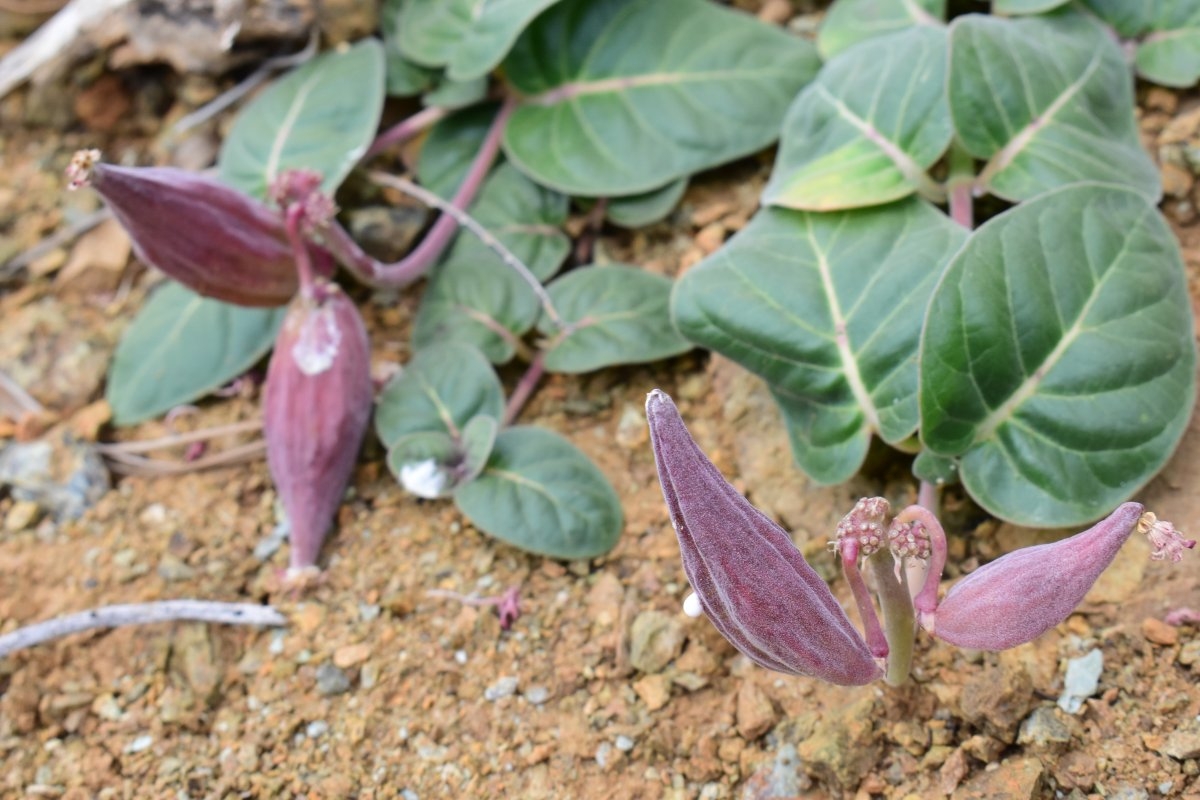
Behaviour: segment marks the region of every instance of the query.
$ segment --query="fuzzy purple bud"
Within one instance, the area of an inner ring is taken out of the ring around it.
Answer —
[[[264,429],[269,469],[291,525],[291,569],[295,571],[314,566],[324,539],[347,486],[365,434],[373,400],[368,336],[357,308],[333,283],[318,278],[312,297],[299,296],[284,321],[270,361],[264,393]]]
[[[1019,549],[979,568],[953,586],[934,613],[931,632],[938,638],[958,646],[983,650],[1004,650],[1031,641],[1065,620],[1081,601],[1139,524],[1145,510],[1141,504],[1130,502],[1122,505],[1108,517],[1086,531],[1057,542]]]
[[[199,294],[242,306],[267,307],[284,305],[296,294],[299,278],[281,214],[230,187],[199,174],[170,167],[123,167],[99,162],[98,150],[78,152],[67,171],[71,189],[92,184],[130,236],[137,256]]]
[[[864,641],[819,575],[807,564],[785,531],[756,509],[724,479],[690,436],[671,398],[657,389],[648,395],[647,414],[659,478],[679,542],[685,571],[706,616],[736,648],[760,666],[789,674],[810,676],[841,685],[862,685],[881,677],[881,671]]]

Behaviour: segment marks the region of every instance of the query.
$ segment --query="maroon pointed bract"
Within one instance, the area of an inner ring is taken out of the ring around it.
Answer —
[[[685,571],[707,617],[735,647],[760,666],[789,674],[810,676],[841,685],[863,685],[883,676],[867,645],[819,575],[805,561],[785,531],[756,509],[724,479],[690,436],[671,398],[656,389],[647,398],[647,415],[660,482],[679,542]]]

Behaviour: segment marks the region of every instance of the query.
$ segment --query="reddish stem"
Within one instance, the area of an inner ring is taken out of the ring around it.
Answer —
[[[950,213],[953,220],[969,230],[973,228],[973,183],[955,183],[950,186],[949,197]]]
[[[866,641],[873,656],[877,658],[887,658],[889,651],[889,645],[879,620],[868,589],[857,564],[859,552],[858,542],[851,538],[847,538],[841,542],[838,548],[842,558],[843,570],[849,584],[863,623]]]
[[[369,159],[392,147],[406,142],[432,126],[449,114],[449,109],[442,107],[430,107],[408,117],[379,135],[374,141],[363,156],[364,161]]]
[[[502,425],[507,426],[512,424],[532,394],[545,371],[544,363],[546,350],[539,350],[535,355],[524,374],[519,381],[512,394],[505,409]]]
[[[301,293],[307,298],[313,298],[315,290],[315,274],[307,244],[304,239],[301,228],[305,215],[305,208],[302,203],[294,202],[287,207],[285,214],[286,230],[298,273]]]
[[[320,228],[321,243],[342,263],[363,282],[375,287],[402,288],[421,278],[437,260],[451,240],[458,227],[458,221],[451,215],[443,214],[416,248],[400,261],[389,264],[378,261],[364,252],[335,219]],[[499,151],[503,133],[508,120],[516,106],[516,101],[510,98],[501,106],[481,147],[460,187],[451,200],[451,205],[461,210],[468,208],[474,200]]]

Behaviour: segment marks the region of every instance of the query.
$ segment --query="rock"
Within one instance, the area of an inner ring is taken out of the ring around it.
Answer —
[[[938,781],[939,791],[944,795],[953,795],[959,785],[969,772],[969,767],[967,755],[963,749],[957,749],[947,757],[939,770]]]
[[[842,707],[831,711],[827,718],[819,722],[811,735],[797,747],[797,753],[806,772],[835,790],[852,791],[877,761],[883,744],[882,740],[873,736],[874,708],[874,696],[866,694]]]
[[[664,675],[647,675],[633,684],[633,688],[638,697],[646,704],[648,711],[656,711],[666,706],[670,699],[671,691],[671,679]]]
[[[1099,678],[1103,670],[1103,652],[1097,648],[1083,656],[1071,659],[1068,664],[1062,693],[1058,699],[1058,706],[1068,713],[1075,714],[1082,708],[1083,700],[1095,694],[1098,688]]]
[[[41,508],[36,502],[21,500],[14,503],[4,518],[4,531],[11,533],[15,533],[25,530],[32,529],[41,518],[43,513]]]
[[[410,251],[428,222],[429,212],[423,207],[415,205],[399,205],[394,207],[372,206],[357,209],[347,213],[347,225],[352,235],[369,254],[385,262],[393,262],[399,260]]]
[[[369,644],[364,643],[341,646],[335,650],[333,656],[333,663],[338,667],[344,669],[352,667],[362,663],[370,656],[371,649]]]
[[[759,686],[751,681],[744,681],[737,694],[736,707],[736,726],[739,733],[746,741],[753,741],[767,732],[775,724],[776,712],[770,699]]]
[[[1018,743],[1044,747],[1057,747],[1069,743],[1071,739],[1071,733],[1068,727],[1057,715],[1056,708],[1049,706],[1040,706],[1021,725],[1018,737]]]
[[[800,772],[798,755],[795,746],[788,744],[781,744],[772,759],[763,763],[752,773],[743,786],[741,800],[793,800],[803,791],[811,788],[811,781]]]
[[[1043,789],[1044,777],[1044,767],[1037,758],[1020,758],[1003,761],[996,770],[985,770],[979,773],[954,793],[955,800],[1032,800],[1040,796]]]
[[[1127,783],[1123,783],[1112,788],[1107,796],[1107,800],[1149,800],[1150,795],[1147,791],[1139,787],[1131,785]]]
[[[649,436],[647,421],[641,408],[635,404],[626,402],[623,406],[621,416],[618,423],[615,439],[620,446],[631,450],[645,446]]]
[[[630,737],[623,735],[618,735],[615,740],[614,744],[619,751],[627,753],[633,749],[635,745],[635,741]]]
[[[1163,186],[1163,191],[1166,196],[1182,199],[1187,197],[1194,183],[1194,176],[1187,168],[1171,162],[1162,163],[1160,170]]]
[[[512,676],[503,676],[487,688],[484,693],[484,699],[494,702],[500,699],[511,696],[516,692],[519,682],[519,678]]]
[[[32,502],[51,513],[58,520],[76,519],[97,502],[110,489],[109,475],[101,457],[91,444],[76,441],[67,435],[51,433],[47,438],[27,443],[14,443],[0,447],[0,487],[11,484],[11,493],[15,501]]]
[[[1163,646],[1172,646],[1178,642],[1178,629],[1157,618],[1149,617],[1142,621],[1141,629],[1143,636],[1152,643]]]
[[[1005,749],[1005,743],[991,736],[977,734],[968,738],[962,745],[963,752],[975,759],[986,764],[994,763]]]
[[[995,664],[975,673],[964,685],[960,703],[963,716],[986,733],[1008,744],[1013,742],[1019,724],[1036,704],[1031,679],[1022,665],[1007,653],[1000,653]]]
[[[1200,638],[1193,639],[1183,645],[1177,657],[1180,664],[1191,667],[1194,672],[1200,665]]]
[[[1200,721],[1193,720],[1177,729],[1167,737],[1165,744],[1159,751],[1163,754],[1179,760],[1192,759],[1200,757]]]
[[[1145,96],[1144,103],[1146,108],[1162,111],[1168,114],[1174,114],[1178,107],[1178,97],[1176,93],[1162,87],[1153,86],[1147,91]]]
[[[345,693],[351,689],[351,681],[344,671],[330,662],[324,662],[317,668],[316,675],[318,693],[324,696],[333,696]]]
[[[189,580],[194,577],[196,571],[178,556],[169,552],[165,552],[160,559],[157,569],[158,575],[167,582],[179,582]]]
[[[529,687],[523,694],[526,700],[533,705],[543,705],[549,698],[549,692],[547,688],[539,685]]]
[[[630,630],[630,663],[640,671],[652,674],[660,672],[681,653],[685,637],[683,625],[677,616],[669,615],[659,611],[651,610],[640,613],[635,619]]]

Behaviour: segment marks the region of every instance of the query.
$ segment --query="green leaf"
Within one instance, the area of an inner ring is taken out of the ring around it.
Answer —
[[[196,400],[247,371],[269,351],[285,315],[286,307],[270,309],[246,308],[201,297],[173,281],[155,291],[134,318],[117,347],[109,374],[106,393],[116,425],[131,425],[156,416],[176,406]]]
[[[1166,86],[1181,88],[1190,88],[1200,79],[1200,26],[1152,34],[1137,46],[1135,63],[1138,73],[1145,79]]]
[[[613,548],[624,524],[618,495],[601,472],[573,444],[549,430],[519,425],[500,432],[484,473],[455,492],[456,504],[475,526],[496,538],[526,551],[559,559],[582,559],[601,555]]]
[[[1193,0],[1112,0],[1082,0],[1087,7],[1116,30],[1122,38],[1135,38],[1154,31],[1167,32],[1200,25],[1200,6]]]
[[[462,343],[438,343],[420,350],[396,377],[391,381],[378,398],[375,414],[375,429],[386,447],[392,447],[402,436],[419,432],[435,431],[457,436],[468,421],[481,414],[498,419],[503,415],[504,399],[502,386],[490,364],[476,349]]]
[[[613,198],[609,199],[605,211],[605,218],[613,224],[623,228],[634,229],[646,226],[663,220],[675,209],[687,188],[688,178],[681,178],[655,190],[641,194]],[[584,198],[579,201],[583,208],[590,209],[595,200]]]
[[[448,76],[455,81],[466,81],[484,77],[503,60],[522,30],[543,10],[554,4],[558,0],[408,0],[399,20],[399,48],[410,60],[428,66],[445,67]]]
[[[526,282],[469,231],[461,231],[441,263],[434,270],[423,297],[412,336],[419,347],[437,341],[461,341],[477,346],[494,363],[506,363],[514,353],[513,340],[530,330],[536,322],[539,311],[538,299]],[[537,185],[506,163],[496,168],[487,180],[471,210],[472,215],[514,253],[542,281],[555,273],[569,252],[570,241],[559,228],[567,216],[567,197]]]
[[[662,359],[688,351],[693,346],[677,332],[670,319],[669,302],[672,283],[668,278],[626,265],[603,265],[575,269],[546,287],[552,301],[570,332],[546,352],[545,365],[550,372],[581,373],[619,364],[643,363]],[[539,322],[539,332],[553,340],[561,329],[544,315]]]
[[[389,96],[404,97],[416,96],[434,87],[437,83],[442,72],[438,69],[422,66],[408,59],[401,51],[399,43],[401,19],[407,0],[384,0],[380,10],[380,26],[384,47],[386,92]]]
[[[485,467],[494,446],[499,428],[497,420],[489,416],[481,415],[472,418],[465,426],[457,438],[441,431],[426,431],[402,435],[391,445],[388,455],[389,468],[406,490],[421,497],[432,499],[451,496],[457,488],[475,479]]]
[[[946,39],[945,28],[918,26],[864,42],[840,54],[823,68],[816,80],[797,97],[785,120],[778,160],[763,197],[766,203],[804,210],[833,210],[876,205],[901,198],[918,191],[936,197],[940,191],[925,172],[943,155],[954,134],[945,93]]]
[[[456,111],[434,125],[421,147],[416,166],[416,174],[422,185],[444,198],[448,199],[456,192],[466,175],[475,156],[481,148],[498,110],[497,104],[486,104]]]
[[[1003,198],[1017,202],[1071,182],[1098,180],[1129,185],[1155,200],[1161,195],[1158,171],[1139,142],[1133,110],[1132,80],[1120,49],[1095,22],[1068,9],[1050,15],[1007,20],[971,15],[957,18],[951,26],[949,88],[951,112],[958,135],[971,155],[987,162],[979,177],[980,186]]]
[[[482,100],[487,96],[488,86],[486,77],[472,80],[464,81],[443,80],[435,88],[424,95],[422,101],[426,107],[458,108],[474,104]]]
[[[1007,16],[1027,15],[1044,13],[1055,9],[1066,4],[1070,0],[992,0],[992,8],[993,14]]]
[[[824,17],[818,35],[817,46],[822,58],[827,60],[861,41],[919,25],[931,27],[940,27],[946,13],[946,0],[837,0]]]
[[[957,461],[953,458],[935,454],[926,449],[920,451],[914,460],[912,468],[913,475],[919,480],[941,486],[956,484],[959,480]]]
[[[505,76],[526,99],[509,121],[502,142],[507,156],[538,183],[578,196],[617,196],[647,192],[677,179],[757,151],[774,141],[788,103],[817,70],[818,60],[813,46],[753,17],[701,0],[564,0],[540,16],[523,34],[504,63]]]
[[[1196,380],[1192,317],[1180,253],[1170,229],[1141,194],[1119,187],[1084,183],[1048,193],[997,216],[980,228],[950,265],[931,300],[921,346],[920,408],[922,441],[932,452],[961,457],[961,477],[972,497],[989,512],[1020,525],[1074,526],[1095,519],[1127,498],[1157,472],[1177,444],[1192,409]]]
[[[812,213],[773,208],[764,209],[723,248],[687,272],[675,287],[671,309],[679,330],[693,342],[723,354],[765,379],[783,412],[797,463],[818,482],[837,484],[858,471],[874,432],[893,444],[910,437],[917,425],[917,345],[926,303],[941,269],[966,238],[966,231],[924,201],[912,198],[894,204],[853,212]]]
[[[378,39],[366,39],[353,46],[323,54],[295,70],[256,97],[238,115],[218,155],[218,175],[225,182],[259,199],[265,199],[269,185],[284,169],[313,169],[323,176],[322,189],[331,196],[370,145],[376,133],[384,99],[385,67],[383,49]]]

